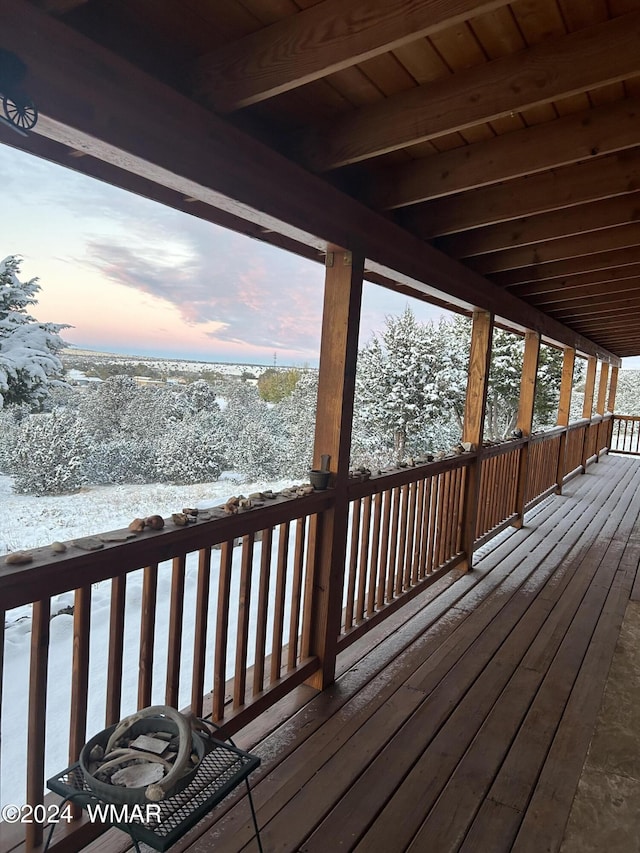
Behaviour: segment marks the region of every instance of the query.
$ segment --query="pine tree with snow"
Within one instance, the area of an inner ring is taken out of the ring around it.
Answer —
[[[25,403],[35,409],[41,405],[51,384],[59,380],[63,369],[58,354],[65,344],[58,333],[68,325],[38,322],[27,311],[28,306],[37,304],[36,294],[41,290],[36,278],[26,282],[19,280],[20,260],[15,254],[0,261],[0,407],[15,404]]]

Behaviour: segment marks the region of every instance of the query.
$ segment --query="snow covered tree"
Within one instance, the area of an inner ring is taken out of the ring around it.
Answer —
[[[37,322],[27,311],[28,306],[37,304],[36,294],[42,289],[35,279],[25,282],[19,280],[20,259],[16,256],[9,256],[0,262],[0,407],[12,404],[26,403],[35,409],[41,405],[47,394],[48,387],[62,375],[62,364],[57,354],[65,346],[58,333],[68,325]]]
[[[86,483],[85,464],[90,452],[90,440],[81,423],[74,415],[63,410],[57,410],[46,414],[31,414],[22,421],[17,433],[11,465],[16,492],[43,495],[74,491]]]
[[[460,422],[464,407],[468,348],[460,329],[445,321],[438,324],[418,322],[408,306],[400,317],[388,317],[384,331],[372,339],[358,354],[352,460],[359,463],[383,465],[401,461],[409,454],[416,454],[449,445],[460,437]]]

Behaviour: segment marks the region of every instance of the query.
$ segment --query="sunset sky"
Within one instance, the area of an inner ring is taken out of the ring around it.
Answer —
[[[22,278],[39,277],[42,290],[32,314],[39,320],[66,323],[74,327],[64,331],[65,341],[82,348],[139,355],[217,361],[272,364],[275,352],[278,364],[318,365],[324,271],[322,266],[0,144],[0,179],[3,190],[0,258],[13,253],[23,256]],[[383,328],[385,317],[403,312],[407,298],[374,285],[365,284],[361,325],[361,342]],[[411,299],[416,318],[423,321],[442,317],[442,310]],[[624,360],[624,367],[640,368],[640,357]]]
[[[276,352],[278,364],[318,364],[324,270],[322,266],[97,181],[0,144],[0,178],[3,189],[2,243],[0,257],[16,253],[23,257],[21,278],[38,277],[42,288],[37,306],[31,311],[38,320],[71,324],[64,337],[69,343],[84,348],[134,354],[219,361],[271,363]],[[374,330],[381,330],[386,315],[402,313],[408,299],[373,285],[365,285],[361,338],[366,341]],[[422,320],[440,317],[443,311],[412,300],[416,316]]]

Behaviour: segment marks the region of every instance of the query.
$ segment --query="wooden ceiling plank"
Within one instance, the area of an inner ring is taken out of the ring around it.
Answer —
[[[537,283],[531,283],[512,287],[511,292],[546,311],[548,305],[570,302],[574,299],[598,298],[604,294],[629,295],[636,292],[640,283],[640,264],[629,267],[631,272],[628,278],[611,279],[605,273],[599,282],[585,285],[574,284],[572,279],[554,279]],[[580,276],[574,277],[579,280]]]
[[[636,281],[636,286],[634,290],[626,291],[622,294],[601,293],[598,297],[585,298],[581,300],[568,300],[562,303],[558,303],[547,309],[555,316],[562,314],[566,315],[565,320],[570,320],[574,317],[589,313],[594,315],[607,314],[615,315],[616,311],[640,305],[640,290]],[[540,305],[536,300],[531,300],[533,304]]]
[[[636,263],[640,260],[640,244],[623,249],[599,252],[592,255],[584,255],[577,257],[570,257],[563,260],[541,264],[536,264],[518,269],[514,269],[492,275],[491,280],[502,287],[557,278],[585,273],[610,270]]]
[[[126,174],[130,173],[308,246],[322,251],[331,242],[365,254],[369,272],[388,276],[425,299],[432,295],[455,305],[484,309],[560,343],[616,363],[617,356],[555,321],[415,237],[394,224],[180,94],[22,0],[4,0],[0,6],[0,30],[29,69],[23,85],[41,111],[36,134],[92,156],[121,170],[125,177],[117,183],[127,189]]]
[[[517,178],[498,185],[483,188],[414,206],[401,215],[401,221],[426,240],[436,237],[532,215],[565,208],[632,192],[640,188],[640,148],[636,148],[526,177]]]
[[[457,131],[530,107],[640,74],[637,46],[640,35],[640,12],[632,14],[555,39],[415,89],[340,118],[325,127],[320,126],[304,131],[296,152],[299,159],[315,171],[325,171],[372,157],[449,132]]]
[[[413,204],[570,164],[599,155],[617,152],[640,144],[640,100],[631,99],[567,116],[545,124],[523,129],[457,150],[411,162],[404,167],[380,172],[367,198],[368,203],[379,209],[391,209]]]
[[[594,263],[599,263],[603,260],[600,256],[605,253],[640,245],[640,223],[636,222],[624,225],[567,237],[513,249],[482,255],[475,258],[468,258],[465,263],[477,272],[486,275],[534,266],[547,265],[553,262],[581,258],[587,256],[593,259]],[[597,268],[586,266],[583,270]]]
[[[222,47],[198,59],[193,68],[195,92],[220,112],[226,113],[261,101],[389,51],[395,48],[461,22],[469,17],[507,4],[507,0],[426,0],[325,0],[319,4],[275,23],[234,43]]]
[[[448,255],[461,259],[533,244],[631,223],[640,220],[640,191],[562,210],[520,219],[472,230],[436,240],[434,244]]]

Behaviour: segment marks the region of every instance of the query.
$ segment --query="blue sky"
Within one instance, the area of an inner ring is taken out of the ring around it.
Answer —
[[[271,363],[276,352],[279,364],[318,364],[324,272],[323,266],[123,191],[9,147],[0,145],[0,178],[4,192],[1,256],[17,253],[23,257],[22,278],[38,277],[42,288],[34,314],[38,320],[72,324],[64,334],[65,339],[78,347],[135,354],[220,361]],[[365,285],[361,339],[384,327],[384,316],[402,313],[408,298],[373,285]],[[441,316],[444,311],[411,299],[416,316],[423,321]]]

